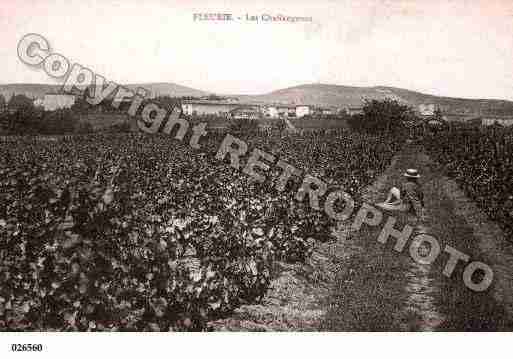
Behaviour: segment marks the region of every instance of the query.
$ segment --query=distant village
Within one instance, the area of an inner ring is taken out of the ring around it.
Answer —
[[[347,106],[343,107],[325,107],[306,104],[260,103],[241,102],[236,98],[215,96],[211,95],[198,98],[186,98],[181,101],[183,114],[190,116],[217,116],[235,119],[259,119],[263,118],[274,119],[298,119],[306,117],[319,117],[349,115],[354,115],[362,113],[363,108]],[[486,126],[497,124],[504,126],[513,126],[513,116],[501,116],[479,115],[464,112],[456,113],[451,113],[435,103],[427,103],[415,106],[414,110],[418,117],[434,124],[438,122],[469,122]],[[37,98],[33,100],[35,107],[48,111],[71,108],[77,100],[77,95],[57,93],[47,93],[41,98]]]
[[[181,101],[182,110],[185,115],[190,116],[206,116],[211,115],[232,118],[257,119],[262,118],[301,118],[306,116],[347,114],[352,115],[357,114],[362,112],[362,107],[357,107],[329,108],[318,106],[294,104],[274,104],[244,103],[235,98],[227,97],[223,98],[213,95],[195,99],[185,99]],[[34,105],[47,111],[53,111],[58,109],[71,108],[76,101],[77,95],[67,94],[50,93],[41,98],[34,99]]]

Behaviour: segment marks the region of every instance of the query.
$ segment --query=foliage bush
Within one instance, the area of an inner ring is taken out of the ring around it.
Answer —
[[[4,113],[0,118],[0,125],[8,135],[49,135],[70,134],[77,131],[75,130],[80,126],[78,117],[69,109],[61,109],[53,111],[40,111],[35,109],[32,111],[18,110],[12,113]]]
[[[390,134],[395,134],[401,132],[404,128],[404,123],[414,118],[414,114],[412,110],[409,106],[399,103],[397,100],[387,99],[381,100],[365,100],[362,114],[350,116],[348,123],[353,130],[362,131],[375,134],[383,133]]]
[[[258,122],[257,120],[251,119],[237,118],[233,118],[229,120],[229,125],[228,127],[229,131],[235,134],[251,134],[257,132],[259,127]]]

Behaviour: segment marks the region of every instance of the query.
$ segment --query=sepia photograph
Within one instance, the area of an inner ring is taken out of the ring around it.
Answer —
[[[230,348],[233,356],[328,356],[352,345],[374,357],[404,345],[418,351],[418,344],[436,351],[450,346],[456,356],[471,357],[488,346],[485,337],[506,344],[513,329],[513,1],[507,0],[297,0],[222,1],[218,0],[3,0],[0,4],[0,202],[0,340],[2,353],[34,352],[54,358],[72,355],[159,355],[170,345],[197,348],[198,352],[172,351],[178,357],[222,355],[222,348]]]

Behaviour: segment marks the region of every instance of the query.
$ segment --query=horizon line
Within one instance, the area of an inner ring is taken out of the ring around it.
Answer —
[[[333,86],[362,89],[383,88],[395,89],[415,92],[423,95],[444,98],[461,100],[490,101],[488,100],[513,102],[513,99],[486,97],[464,97],[439,95],[431,93],[423,92],[419,90],[414,90],[407,88],[388,85],[359,86],[353,85],[346,85],[331,83],[325,83],[315,82],[289,86],[272,90],[271,91],[257,94],[253,93],[250,94],[246,93],[227,93],[213,92],[179,84],[174,82],[158,81],[153,82],[142,82],[120,83],[115,83],[119,86],[149,85],[164,84],[174,85],[184,87],[196,91],[205,93],[205,96],[211,95],[226,96],[262,96],[269,95],[275,92],[304,86],[311,86],[315,85],[326,86]],[[19,85],[32,85],[55,86],[62,86],[62,83],[52,83],[36,82],[32,83],[28,82],[12,82],[8,83],[0,83],[0,86]]]

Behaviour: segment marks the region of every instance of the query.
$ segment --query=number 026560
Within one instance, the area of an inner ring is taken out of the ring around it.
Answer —
[[[42,344],[11,344],[11,351],[16,352],[40,352],[44,349],[43,348]]]

